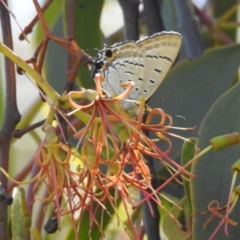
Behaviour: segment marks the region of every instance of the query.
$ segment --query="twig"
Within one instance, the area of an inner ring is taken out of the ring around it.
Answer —
[[[11,138],[11,134],[17,124],[20,120],[21,117],[17,107],[16,98],[16,87],[15,70],[13,62],[9,59],[5,57],[5,80],[6,90],[5,101],[6,105],[5,106],[5,111],[3,124],[2,128],[0,132],[0,164],[2,168],[6,171],[8,171],[9,161],[9,153]],[[5,45],[12,49],[13,48],[11,28],[9,13],[7,9],[5,8],[3,4],[0,4],[0,15],[2,20],[5,19],[1,23],[2,33],[3,37],[3,41]],[[4,240],[8,240],[7,233],[7,206],[5,202],[0,202],[0,239]],[[0,182],[3,188],[3,189],[7,189],[7,181],[6,177],[2,174],[0,174]],[[7,5],[7,0],[5,0],[5,4]]]
[[[144,8],[144,14],[147,27],[148,31],[148,35],[151,35],[157,32],[160,32],[164,30],[164,27],[162,19],[160,13],[160,9],[158,5],[158,1],[156,0],[143,0]]]
[[[204,24],[207,26],[212,33],[212,34],[216,36],[218,40],[225,44],[230,45],[234,43],[224,32],[219,30],[215,25],[213,20],[205,13],[199,9],[195,6],[194,5],[194,9],[196,13]]]
[[[135,41],[139,39],[138,20],[139,22],[139,12],[138,8],[139,4],[139,0],[118,0],[119,3],[122,9],[124,18],[124,39],[127,40],[133,40]]]
[[[148,200],[150,201],[144,201],[142,205],[143,217],[144,228],[148,239],[155,240],[160,240],[160,228],[159,230],[160,222],[160,216],[157,203],[151,199]],[[149,156],[145,156],[145,157],[147,161],[147,165],[150,171],[151,177],[152,175],[151,184],[154,190],[155,189],[156,189],[158,185],[157,181],[158,183],[156,172],[154,166],[153,158]],[[144,196],[141,191],[140,197],[144,200]],[[146,136],[149,136],[149,132],[145,131]],[[144,115],[144,123],[146,120],[146,115]],[[154,214],[154,216],[152,215],[151,210],[152,210]],[[150,188],[147,192],[151,192]],[[151,205],[151,209],[150,208]]]
[[[191,9],[191,2],[187,0],[179,1],[180,0],[175,0],[173,1],[174,5],[174,9],[175,9],[178,21],[178,25],[181,33],[183,37],[183,42],[187,56],[188,58],[192,58],[200,56],[203,52],[203,46],[200,37],[199,29],[198,28],[194,17],[193,12]]]

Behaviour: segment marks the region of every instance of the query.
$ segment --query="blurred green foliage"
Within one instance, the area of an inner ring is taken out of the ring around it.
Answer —
[[[169,73],[165,80],[148,103],[151,107],[159,107],[173,116],[174,126],[187,127],[197,126],[196,130],[183,132],[178,130],[172,132],[187,138],[193,137],[197,139],[196,147],[201,150],[210,144],[210,139],[215,136],[240,131],[239,85],[237,72],[240,64],[240,47],[237,43],[229,46],[218,38],[203,22],[199,22],[199,32],[204,34],[201,38],[206,50],[202,56],[196,59],[186,59],[185,49],[182,48],[177,64]],[[237,145],[218,152],[209,152],[195,162],[190,170],[197,177],[188,181],[184,181],[184,186],[181,193],[185,193],[187,197],[182,198],[173,191],[166,191],[171,197],[177,199],[181,207],[185,210],[182,215],[174,207],[170,210],[172,214],[183,221],[184,228],[180,229],[168,214],[162,219],[163,228],[169,239],[173,239],[172,234],[180,234],[177,240],[189,239],[191,235],[194,240],[208,239],[214,231],[221,220],[217,217],[209,223],[205,230],[203,226],[210,214],[199,214],[208,211],[208,204],[215,199],[224,207],[227,203],[232,176],[231,166],[239,157],[240,149]],[[104,36],[100,28],[100,20],[103,8],[103,4],[107,4],[111,1],[96,0],[75,0],[74,5],[74,37],[80,48],[95,55],[93,49],[102,48]],[[44,72],[50,84],[62,95],[67,76],[67,51],[55,43],[51,43],[48,48],[44,66]],[[66,1],[60,0],[55,0],[44,15],[47,24],[53,34],[62,37],[67,37],[67,18]],[[166,30],[178,31],[179,27],[175,12],[173,1],[164,1],[161,11]],[[213,9],[211,18],[213,22],[219,18],[235,4],[234,0],[228,1],[214,0],[207,4],[206,9]],[[92,239],[101,239],[101,234],[97,226],[92,226],[88,224],[90,216],[86,210],[79,231],[79,239],[89,239],[89,229],[92,227]],[[181,155],[183,163],[188,161],[186,155],[193,155],[194,148],[182,148],[182,140],[172,138],[173,146],[171,157],[179,161]],[[94,82],[86,67],[81,66],[78,72],[77,85],[87,88],[94,88]],[[60,236],[64,239],[74,239],[74,234],[69,219],[65,218],[62,225],[62,231],[49,236],[41,235],[50,240]],[[109,214],[104,216],[103,223],[104,231],[113,231],[115,235],[121,236],[122,232],[111,226],[114,213],[110,206],[109,210]],[[240,239],[240,232],[238,227],[229,226],[229,233],[230,239]],[[236,42],[236,28],[218,30]],[[0,126],[3,114],[4,104],[3,96],[4,87],[0,84]],[[229,217],[240,224],[239,203]],[[33,33],[36,43],[41,42],[43,35],[40,25]],[[42,228],[42,223],[46,220],[46,216],[42,215],[40,220],[34,211],[32,217]],[[12,209],[20,218],[18,197],[17,195]],[[216,236],[217,240],[227,239],[223,231],[219,231]],[[236,21],[237,14],[233,14],[228,21]],[[14,149],[13,157],[20,153],[22,149]],[[110,35],[114,40],[121,29]],[[162,168],[161,164],[156,164],[158,170]],[[174,115],[180,115],[186,119],[179,118]],[[112,24],[116,21],[113,15]],[[19,226],[23,228],[18,219]],[[102,215],[98,214],[99,220]],[[202,10],[205,14],[208,11]]]

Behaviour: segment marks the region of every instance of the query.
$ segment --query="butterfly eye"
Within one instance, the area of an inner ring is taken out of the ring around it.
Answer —
[[[108,49],[107,49],[105,53],[105,55],[107,58],[111,58],[113,54],[112,50]]]
[[[100,62],[96,62],[95,65],[95,69],[97,70],[102,69],[102,68],[104,64],[101,60]]]
[[[103,61],[95,61],[91,66],[90,71],[92,76],[94,77],[96,73],[99,73],[99,69],[100,70],[104,68],[104,64]]]

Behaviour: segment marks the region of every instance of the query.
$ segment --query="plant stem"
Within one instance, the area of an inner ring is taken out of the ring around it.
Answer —
[[[6,88],[5,101],[5,112],[3,124],[0,133],[0,166],[6,171],[8,171],[9,161],[9,152],[11,140],[11,134],[14,129],[16,125],[20,120],[21,117],[17,107],[16,98],[16,87],[15,70],[13,62],[6,58],[5,59],[5,84]],[[11,28],[9,13],[7,9],[5,8],[3,4],[0,4],[1,25],[2,31],[3,41],[9,48],[13,48]],[[0,202],[0,239],[4,240],[8,240],[7,233],[7,204],[4,202]],[[7,178],[0,172],[0,183],[3,188],[7,190]],[[5,0],[6,5],[8,0]]]

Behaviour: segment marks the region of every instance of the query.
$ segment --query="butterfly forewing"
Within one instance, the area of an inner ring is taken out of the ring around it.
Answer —
[[[171,66],[175,60],[178,54],[181,44],[181,37],[179,34],[171,32],[161,32],[163,33],[158,33],[137,42],[138,47],[142,50],[144,57],[144,64],[145,68],[144,75],[144,80],[145,84],[142,90],[142,94],[146,99],[150,98],[157,89],[165,77]]]

